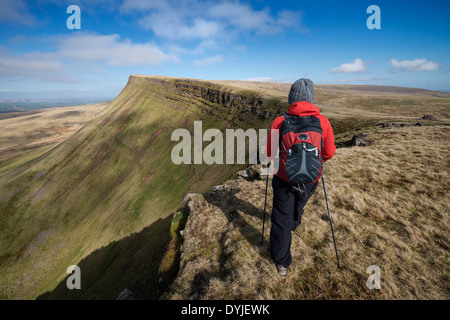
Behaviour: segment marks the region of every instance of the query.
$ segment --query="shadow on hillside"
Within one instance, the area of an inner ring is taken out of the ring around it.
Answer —
[[[161,259],[170,240],[170,227],[172,215],[163,219],[159,219],[139,232],[109,244],[93,252],[77,264],[81,271],[81,289],[69,290],[66,285],[67,278],[71,275],[67,275],[52,292],[47,292],[41,295],[36,299],[115,299],[126,288],[130,290],[140,299],[157,299],[162,288],[158,288],[158,271]]]
[[[262,229],[256,228],[247,222],[244,215],[249,215],[259,218],[261,222],[260,226],[262,227],[263,210],[246,201],[240,199],[235,195],[240,192],[240,188],[215,192],[211,192],[203,194],[204,199],[210,204],[219,208],[228,219],[248,242],[261,256],[263,261],[271,262],[268,246],[269,243],[267,238],[264,239],[264,246],[261,248],[261,233]],[[232,254],[227,245],[228,240],[227,233],[222,233],[218,240],[220,253],[218,259],[221,267],[216,268],[207,268],[198,270],[194,276],[191,285],[187,294],[191,299],[203,299],[204,295],[209,290],[211,279],[218,279],[222,281],[227,281],[228,277],[232,271],[229,265],[229,259]],[[266,229],[267,223],[270,219],[270,213],[266,212]]]
[[[245,239],[253,246],[260,247],[262,227],[262,221],[264,213],[263,208],[259,208],[248,202],[240,199],[235,195],[240,192],[240,189],[232,189],[218,192],[211,192],[203,195],[207,202],[212,205],[219,207],[229,221],[235,225]],[[239,212],[240,211],[244,213],[261,219],[261,229],[257,229],[253,226],[246,222]],[[265,223],[265,230],[267,230],[268,222],[270,219],[270,212],[266,212]],[[268,244],[268,239],[264,238],[264,243]],[[264,250],[260,253],[265,253]]]

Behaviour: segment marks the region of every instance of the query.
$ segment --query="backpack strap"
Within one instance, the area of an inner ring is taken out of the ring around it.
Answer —
[[[301,195],[304,194],[307,196],[308,196],[308,193],[306,187],[304,183],[299,183],[298,182],[297,187],[292,184],[293,189],[297,190]],[[301,186],[303,186],[303,190],[302,191]]]
[[[284,152],[287,153],[287,151],[284,145],[282,140],[282,136],[280,134],[279,140],[279,144],[280,152]],[[284,120],[288,120],[289,116],[290,115],[288,115],[284,112],[282,112],[283,116],[286,119]],[[283,149],[285,150],[282,150]]]

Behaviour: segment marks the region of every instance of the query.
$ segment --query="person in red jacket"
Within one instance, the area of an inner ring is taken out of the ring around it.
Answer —
[[[282,165],[274,176],[272,181],[273,193],[273,206],[271,218],[272,225],[270,232],[270,250],[271,256],[276,264],[277,272],[281,275],[287,275],[287,269],[292,262],[292,257],[290,252],[291,240],[291,234],[301,222],[301,218],[303,214],[303,209],[309,199],[315,192],[318,182],[309,184],[305,184],[301,187],[296,184],[291,184],[286,177],[285,169]],[[311,80],[302,78],[296,81],[291,87],[289,94],[289,101],[290,107],[288,111],[288,115],[301,116],[314,116],[320,119],[324,143],[322,150],[323,161],[327,161],[333,157],[336,149],[334,141],[334,134],[329,120],[324,116],[320,114],[319,108],[312,103],[314,96],[314,85]],[[271,126],[271,130],[279,130],[285,118],[281,116],[275,119]],[[270,157],[271,144],[270,146],[271,137],[269,132],[267,144],[268,156]]]

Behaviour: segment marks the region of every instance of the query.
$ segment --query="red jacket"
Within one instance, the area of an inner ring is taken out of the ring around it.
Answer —
[[[315,116],[320,119],[322,129],[322,133],[324,141],[324,145],[322,151],[323,161],[327,161],[333,157],[336,149],[333,131],[331,125],[329,121],[325,116],[321,115],[318,107],[311,103],[307,102],[296,102],[289,107],[288,114],[298,116]],[[275,119],[271,126],[271,130],[274,129],[280,130],[282,123],[285,118],[281,116]],[[269,131],[269,133],[266,150],[267,157],[271,156],[270,149],[271,151],[271,136]],[[275,174],[286,181],[286,176],[281,173],[282,168]]]

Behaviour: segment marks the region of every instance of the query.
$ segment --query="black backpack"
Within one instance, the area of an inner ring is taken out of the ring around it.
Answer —
[[[323,140],[322,129],[320,119],[314,116],[297,116],[284,114],[285,119],[282,123],[280,133],[280,164],[279,173],[284,176],[292,183],[298,184],[300,183],[304,184],[313,183],[321,179],[323,159],[321,153],[323,145]]]

